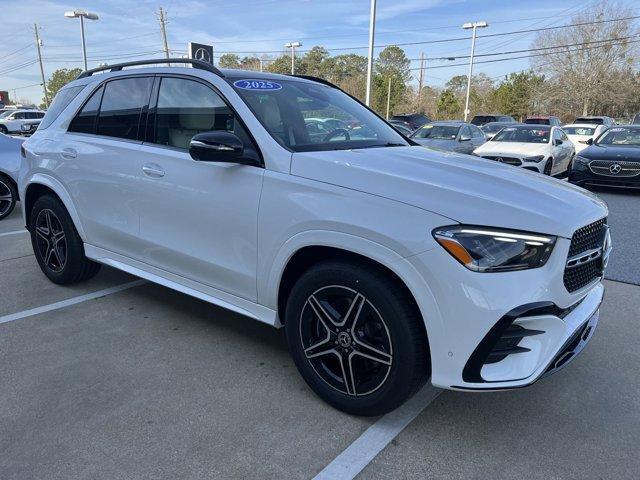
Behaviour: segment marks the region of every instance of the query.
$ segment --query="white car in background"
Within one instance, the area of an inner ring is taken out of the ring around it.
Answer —
[[[474,154],[484,158],[554,176],[560,175],[568,172],[575,153],[574,145],[560,127],[545,125],[523,125],[505,127],[487,142],[473,151]]]
[[[0,133],[8,134],[9,133],[23,133],[22,126],[36,120],[40,120],[44,117],[45,112],[38,110],[31,109],[27,110],[10,110],[6,111],[0,115]]]
[[[574,145],[576,154],[585,149],[588,145],[588,140],[590,139],[594,140],[607,129],[607,125],[583,124],[574,124],[563,125],[562,129]]]

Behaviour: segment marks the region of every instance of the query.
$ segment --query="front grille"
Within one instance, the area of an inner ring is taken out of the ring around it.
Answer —
[[[600,175],[612,177],[632,177],[640,175],[640,162],[615,161],[607,160],[594,160],[589,163],[589,169],[594,173]],[[618,165],[618,167],[614,167],[614,165]]]
[[[606,226],[606,217],[600,220],[579,229],[573,234],[569,251],[568,256],[570,258],[593,249],[602,248],[602,243],[603,239],[602,235],[602,231]],[[602,275],[602,261],[599,257],[585,263],[572,267],[566,267],[563,278],[566,289],[570,292],[574,292],[587,285]]]
[[[522,165],[522,161],[518,158],[513,157],[493,156],[483,156],[483,158],[484,158],[515,166],[520,166]]]

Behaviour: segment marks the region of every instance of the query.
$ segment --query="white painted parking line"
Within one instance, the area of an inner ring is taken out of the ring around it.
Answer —
[[[24,229],[19,230],[0,233],[0,237],[5,236],[14,235],[24,233],[28,233],[28,230]]]
[[[383,416],[371,426],[318,474],[313,480],[334,480],[353,479],[412,421],[443,391],[428,384],[424,387],[412,398],[399,408]]]
[[[63,308],[90,300],[116,293],[147,283],[145,280],[138,280],[119,285],[82,295],[74,297],[47,305],[26,310],[12,314],[5,315],[0,317],[0,324],[9,322]]]

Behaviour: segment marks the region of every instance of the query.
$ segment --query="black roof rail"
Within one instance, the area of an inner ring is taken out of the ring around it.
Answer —
[[[103,71],[112,71],[110,72],[120,71],[125,67],[161,64],[190,64],[195,68],[196,68],[208,71],[224,79],[224,74],[217,68],[211,64],[200,60],[185,58],[164,58],[162,59],[157,59],[141,60],[109,65],[88,70],[80,74],[76,79],[79,79],[91,76],[95,73]]]

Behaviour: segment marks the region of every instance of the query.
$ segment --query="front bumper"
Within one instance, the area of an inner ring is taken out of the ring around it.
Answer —
[[[583,187],[592,186],[629,188],[640,189],[640,174],[630,175],[624,172],[616,174],[600,169],[600,173],[596,173],[590,169],[589,165],[584,164],[576,161],[573,165],[568,178],[569,182]]]
[[[521,155],[515,154],[511,154],[497,155],[493,154],[489,155],[480,154],[479,156],[482,158],[522,168],[540,173],[544,173],[544,167],[547,160],[546,156],[542,161],[533,161],[527,160],[527,158]]]
[[[500,390],[527,386],[564,365],[578,353],[590,339],[598,319],[598,310],[605,292],[600,278],[573,292],[569,292],[562,281],[570,243],[570,239],[558,238],[554,251],[544,267],[529,270],[488,274],[471,272],[457,262],[442,249],[434,249],[408,259],[428,285],[429,297],[435,304],[425,313],[425,325],[428,333],[432,367],[432,383],[438,387],[463,390]],[[506,332],[507,336],[516,336],[512,330],[527,332],[516,340],[516,352],[502,357],[495,352],[501,347],[497,340]],[[571,342],[579,338],[576,346]]]

